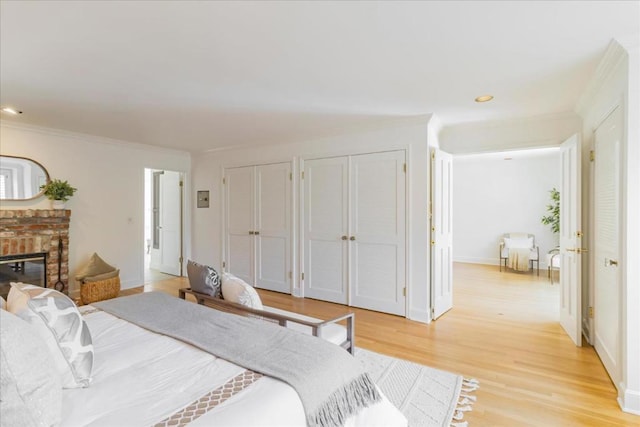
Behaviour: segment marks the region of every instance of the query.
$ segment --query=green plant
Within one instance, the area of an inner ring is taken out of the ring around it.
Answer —
[[[74,194],[77,189],[71,186],[66,180],[64,181],[58,179],[54,179],[39,187],[45,196],[51,200],[55,200],[66,201]]]
[[[550,225],[553,233],[559,233],[560,209],[560,192],[555,188],[549,191],[550,192],[552,204],[547,205],[547,211],[550,214],[541,218],[541,222],[546,225]]]

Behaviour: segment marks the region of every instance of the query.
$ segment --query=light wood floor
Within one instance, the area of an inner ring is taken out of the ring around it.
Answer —
[[[640,426],[640,417],[623,413],[616,404],[616,391],[592,347],[586,345],[580,348],[574,346],[558,324],[558,285],[550,285],[544,270],[539,278],[530,274],[499,272],[497,267],[466,264],[454,264],[454,308],[438,320],[426,325],[395,316],[308,299],[302,299],[267,291],[259,291],[264,304],[321,318],[328,318],[351,310],[356,313],[356,345],[385,354],[413,361],[478,379],[480,384],[474,409],[465,416],[471,427],[498,426]],[[184,277],[149,283],[142,287],[122,292],[126,294],[155,290],[177,294],[177,288],[189,285]]]

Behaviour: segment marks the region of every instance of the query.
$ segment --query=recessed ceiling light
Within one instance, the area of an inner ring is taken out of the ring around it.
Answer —
[[[479,103],[491,101],[494,97],[491,95],[483,95],[476,98],[475,97],[475,102],[477,102]]]
[[[20,111],[10,107],[3,107],[0,111],[13,115],[17,115],[22,114],[22,111]]]
[[[514,158],[510,157],[505,157],[504,160],[511,160]]]

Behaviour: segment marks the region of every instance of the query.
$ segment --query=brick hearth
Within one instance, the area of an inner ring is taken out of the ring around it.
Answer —
[[[68,290],[68,269],[69,227],[71,210],[0,210],[0,231],[1,249],[0,256],[18,255],[42,252],[47,252],[47,287],[53,288],[58,279],[58,245],[59,237],[62,237],[63,247],[60,279],[65,283],[65,294]]]

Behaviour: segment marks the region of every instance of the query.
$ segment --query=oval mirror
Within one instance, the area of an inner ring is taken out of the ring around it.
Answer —
[[[36,198],[42,194],[40,186],[47,183],[49,179],[48,173],[42,165],[35,161],[30,159],[19,157],[0,155],[0,200],[26,200]]]

